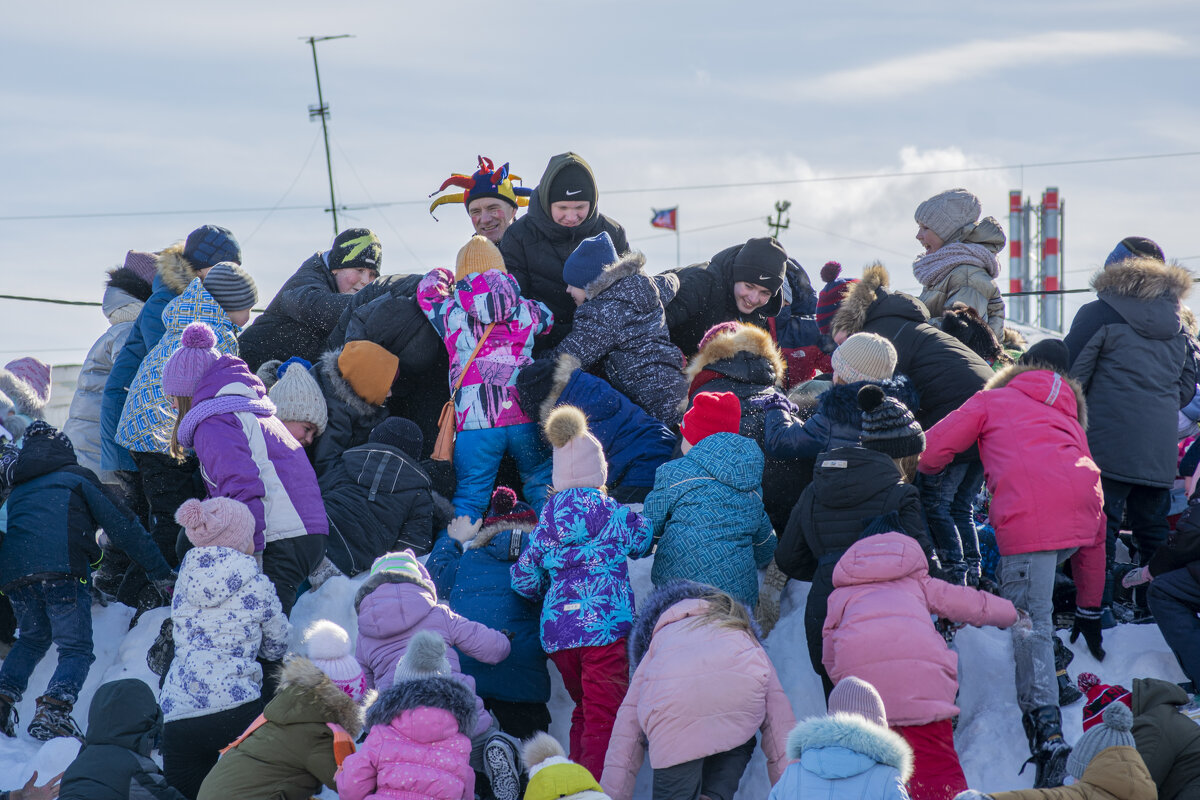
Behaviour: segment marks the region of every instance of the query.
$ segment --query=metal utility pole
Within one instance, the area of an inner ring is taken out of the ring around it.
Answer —
[[[343,38],[352,38],[351,34],[319,37],[312,36],[301,39],[311,44],[318,94],[318,105],[308,107],[310,120],[317,117],[321,118],[327,166],[330,197],[330,209],[333,221],[334,236],[338,235],[339,229],[337,219],[337,206],[335,198],[330,149],[328,136],[327,121],[329,114],[329,108],[324,102],[321,88],[316,47],[317,42]]]
[[[790,216],[787,220],[783,220],[783,214],[789,210],[791,204],[790,201],[784,200],[782,201],[777,201],[774,206],[776,214],[775,218],[767,217],[767,226],[772,229],[772,236],[777,239],[779,238],[779,232],[789,228],[790,224]]]

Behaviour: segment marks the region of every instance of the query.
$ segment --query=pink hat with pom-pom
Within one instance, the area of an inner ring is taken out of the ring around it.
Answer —
[[[250,555],[255,552],[254,541],[255,520],[248,506],[241,502],[228,497],[216,497],[202,501],[194,499],[187,500],[180,506],[175,515],[176,522],[183,527],[189,540],[194,547],[217,546],[228,547]]]
[[[836,261],[829,261],[821,268],[820,275],[825,284],[819,293],[816,311],[816,320],[821,334],[830,334],[832,321],[842,302],[846,293],[851,289],[853,284],[858,282],[858,278],[850,278],[840,277],[842,270],[842,265]]]
[[[215,347],[217,342],[215,332],[204,322],[193,322],[184,329],[179,346],[168,359],[163,368],[162,389],[165,396],[192,397],[200,379],[222,355]]]
[[[5,367],[14,376],[24,382],[33,392],[40,407],[44,407],[49,401],[51,393],[51,381],[52,369],[50,365],[32,357],[22,357],[9,362]]]
[[[356,702],[361,702],[367,691],[366,679],[359,662],[351,655],[352,645],[348,634],[342,627],[327,619],[316,620],[304,633],[304,644],[310,661],[329,677],[331,681]]]

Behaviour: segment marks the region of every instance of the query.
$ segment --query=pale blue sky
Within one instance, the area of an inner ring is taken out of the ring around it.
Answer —
[[[471,229],[459,207],[442,207],[437,223],[427,214],[427,196],[453,171],[471,172],[478,153],[506,162],[532,186],[551,155],[570,149],[588,158],[598,177],[601,210],[622,222],[654,270],[675,265],[675,239],[649,227],[650,208],[679,205],[684,263],[760,234],[776,199],[792,201],[792,227],[780,239],[813,275],[831,257],[856,276],[873,259],[885,261],[898,288],[913,289],[914,207],[935,192],[961,184],[974,191],[1007,231],[1007,190],[1059,187],[1066,203],[1066,284],[1079,287],[1122,235],[1149,235],[1187,266],[1200,269],[1200,230],[1194,221],[1200,157],[707,190],[617,191],[1036,163],[1199,150],[1200,110],[1195,103],[1200,13],[1194,2],[1015,2],[986,6],[948,2],[762,3],[657,2],[248,3],[25,3],[7,8],[0,36],[0,238],[5,256],[0,292],[99,300],[104,270],[120,262],[127,249],[158,250],[206,221],[227,225],[240,239],[265,301],[308,254],[329,244],[332,222],[321,210],[235,211],[231,209],[322,204],[328,192],[318,126],[305,118],[316,93],[306,35],[352,33],[357,38],[320,45],[323,87],[329,104],[339,203],[400,203],[341,215],[342,224],[375,228],[384,242],[385,272],[417,272],[449,263]],[[99,310],[0,301],[0,362],[28,353],[59,363],[79,360],[106,325]],[[211,213],[26,220],[11,217],[208,209]]]

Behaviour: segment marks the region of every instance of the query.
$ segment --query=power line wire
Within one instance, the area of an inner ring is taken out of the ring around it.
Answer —
[[[289,186],[277,202],[266,214],[258,224],[243,241],[247,243],[252,240],[255,235],[289,195],[295,187],[310,162],[312,155],[319,140],[319,135],[314,137],[307,155],[302,165]]]

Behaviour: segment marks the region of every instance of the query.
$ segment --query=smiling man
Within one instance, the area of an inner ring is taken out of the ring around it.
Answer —
[[[463,201],[476,234],[483,236],[497,245],[515,219],[517,209],[527,205],[532,190],[521,186],[513,186],[512,180],[520,180],[519,176],[510,174],[508,162],[496,170],[491,159],[478,155],[479,169],[472,175],[454,174],[443,183],[438,193],[452,186],[463,188],[464,192],[441,196],[430,205],[430,213],[441,204]]]

